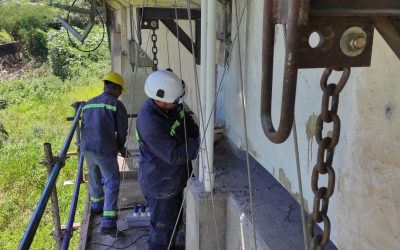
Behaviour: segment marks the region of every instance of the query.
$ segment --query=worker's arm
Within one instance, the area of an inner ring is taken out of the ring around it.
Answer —
[[[199,137],[199,129],[198,125],[197,125],[192,117],[189,113],[190,112],[185,112],[185,121],[187,132],[187,137],[189,138],[193,138],[195,139]]]
[[[189,160],[195,159],[197,155],[199,147],[199,139],[189,138],[187,141],[187,150],[188,154],[186,154],[186,147],[185,143],[181,144],[178,144],[174,137],[171,136],[168,131],[164,128],[158,127],[154,124],[152,124],[151,128],[147,128],[145,132],[141,133],[142,139],[148,149],[158,158],[167,163],[171,165],[178,165],[185,164],[188,156]]]
[[[126,109],[122,102],[118,101],[117,103],[116,120],[115,119],[116,124],[117,140],[117,145],[118,149],[120,152],[124,150],[124,143],[125,145],[128,129],[128,117]]]

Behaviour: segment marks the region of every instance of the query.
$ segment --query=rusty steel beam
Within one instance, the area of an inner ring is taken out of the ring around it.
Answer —
[[[308,17],[303,16],[309,14],[309,17],[363,17],[395,16],[400,17],[400,0],[323,0],[325,1],[317,0],[310,0],[309,5],[303,6],[300,13],[302,21],[307,20]],[[277,0],[273,0],[273,15],[275,22],[285,24],[287,23],[288,1]],[[305,25],[304,21],[302,24]]]
[[[176,8],[178,9],[170,8],[146,7],[143,7],[145,8],[137,8],[137,13],[144,19],[153,19],[157,20],[164,19],[171,19],[176,20],[174,19],[183,20],[189,20],[189,17],[188,12],[186,8]],[[201,14],[199,9],[191,9],[190,12],[190,16],[191,20],[196,20],[201,18]]]
[[[325,1],[317,0],[310,0],[310,16],[321,16],[326,17],[333,16],[337,17],[344,16],[398,16],[400,15],[400,0],[323,0]]]
[[[395,54],[400,60],[400,30],[396,28],[392,21],[391,22],[388,18],[382,17],[377,17],[379,18],[375,18],[375,27]]]
[[[373,42],[374,28],[373,22],[369,19],[361,17],[328,17],[324,18],[320,17],[310,17],[310,21],[309,24],[301,29],[299,42],[298,65],[299,68],[334,68],[339,66],[356,67],[365,67],[370,66],[371,62],[372,46]],[[366,33],[366,44],[364,50],[360,55],[352,57],[343,53],[340,46],[341,41],[343,38],[343,34],[348,28],[354,26],[359,27]],[[319,35],[321,40],[321,44],[314,48],[310,46],[310,37],[313,33]]]

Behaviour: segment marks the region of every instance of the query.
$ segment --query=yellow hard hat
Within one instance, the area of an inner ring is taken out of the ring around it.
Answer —
[[[105,81],[109,81],[120,86],[121,86],[122,90],[121,92],[124,93],[125,91],[125,84],[123,79],[121,75],[115,72],[110,72],[104,77],[103,82]]]

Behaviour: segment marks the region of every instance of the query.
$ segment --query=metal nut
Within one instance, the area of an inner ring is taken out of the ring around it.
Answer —
[[[352,48],[356,50],[360,49],[364,49],[366,47],[367,43],[366,37],[362,36],[364,35],[359,35],[361,36],[358,36],[351,40],[349,46]]]
[[[364,51],[367,46],[368,43],[367,36],[364,30],[360,27],[353,26],[345,30],[342,35],[340,39],[340,48],[343,53],[347,56],[351,57],[355,57],[359,55]]]

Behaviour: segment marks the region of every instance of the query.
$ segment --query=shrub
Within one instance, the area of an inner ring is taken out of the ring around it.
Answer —
[[[109,57],[108,43],[107,36],[104,34],[104,39],[100,46],[97,50],[90,52],[86,52],[76,49],[71,43],[65,30],[49,30],[47,41],[48,45],[48,59],[54,74],[63,80],[80,75],[83,68],[85,68],[92,63]],[[83,50],[89,50],[96,47],[102,40],[103,36],[103,31],[102,27],[94,26],[88,37],[80,48]],[[76,44],[80,43],[70,35],[70,39]],[[76,28],[79,32],[83,31]]]
[[[28,55],[40,59],[46,58],[47,52],[46,40],[44,34],[42,33],[48,31],[48,23],[55,19],[58,12],[56,9],[45,5],[32,4],[5,3],[1,5],[2,13],[7,13],[7,15],[0,15],[0,30],[5,30],[15,41],[20,40],[28,52]],[[39,51],[35,50],[39,49]]]

